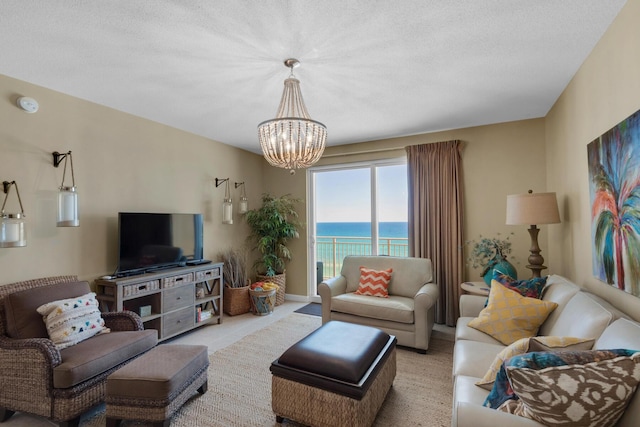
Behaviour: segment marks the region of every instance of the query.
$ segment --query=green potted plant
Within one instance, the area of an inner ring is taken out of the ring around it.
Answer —
[[[302,201],[296,198],[292,198],[289,194],[278,197],[265,193],[262,197],[262,207],[247,211],[245,218],[250,228],[249,238],[255,245],[255,249],[261,254],[254,266],[259,281],[267,281],[276,283],[279,287],[277,293],[276,306],[284,302],[286,283],[285,269],[286,263],[291,260],[291,252],[287,245],[291,239],[298,238],[299,234],[298,230],[302,225],[294,206]]]
[[[481,276],[487,285],[490,285],[494,270],[498,270],[503,273],[508,275],[517,280],[517,272],[515,268],[507,259],[507,255],[511,253],[511,242],[508,235],[506,238],[501,238],[498,232],[498,237],[490,238],[481,236],[478,240],[467,241],[467,244],[471,245],[472,249],[467,261],[473,268],[482,268]]]
[[[239,249],[229,249],[222,252],[218,255],[219,260],[223,262],[223,280],[224,284],[223,301],[223,311],[227,314],[232,316],[249,312],[251,307],[249,293],[249,287],[250,281],[247,270],[247,258],[246,251]]]

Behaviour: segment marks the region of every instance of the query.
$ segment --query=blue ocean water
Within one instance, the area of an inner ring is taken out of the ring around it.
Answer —
[[[324,222],[316,224],[316,233],[317,237],[330,236],[367,237],[371,237],[371,222]],[[408,222],[379,222],[379,238],[408,238]]]

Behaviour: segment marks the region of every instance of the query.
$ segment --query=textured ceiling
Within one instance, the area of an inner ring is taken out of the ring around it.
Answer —
[[[129,0],[88,1],[1,0],[0,5],[0,73],[258,153],[257,123],[274,118],[288,71],[282,60],[294,56],[303,65],[295,70],[310,116],[328,127],[328,146],[538,117],[545,115],[623,6],[625,0],[351,0],[195,0],[189,1]]]

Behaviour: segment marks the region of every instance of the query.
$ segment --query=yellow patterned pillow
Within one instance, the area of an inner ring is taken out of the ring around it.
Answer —
[[[595,340],[573,337],[543,336],[524,338],[518,340],[505,348],[497,354],[489,369],[482,379],[475,384],[490,391],[491,390],[497,374],[503,362],[508,359],[514,356],[534,351],[583,350],[590,350]]]
[[[505,287],[497,281],[492,280],[488,304],[480,313],[478,317],[469,322],[469,326],[488,334],[505,345],[509,345],[522,338],[535,336],[540,326],[557,306],[556,303],[523,296],[516,292]]]

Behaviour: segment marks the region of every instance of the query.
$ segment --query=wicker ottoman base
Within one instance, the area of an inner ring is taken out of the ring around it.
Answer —
[[[286,419],[316,427],[355,426],[367,427],[372,425],[396,376],[396,338],[374,328],[335,321],[327,323],[288,349],[271,365],[272,379],[272,407],[278,423]]]
[[[117,427],[122,420],[133,420],[151,423],[155,426],[169,427],[171,418],[178,409],[197,392],[203,395],[207,390],[207,371],[208,365],[207,346],[190,346],[164,345],[157,347],[109,376],[107,380],[106,405],[107,427]]]

